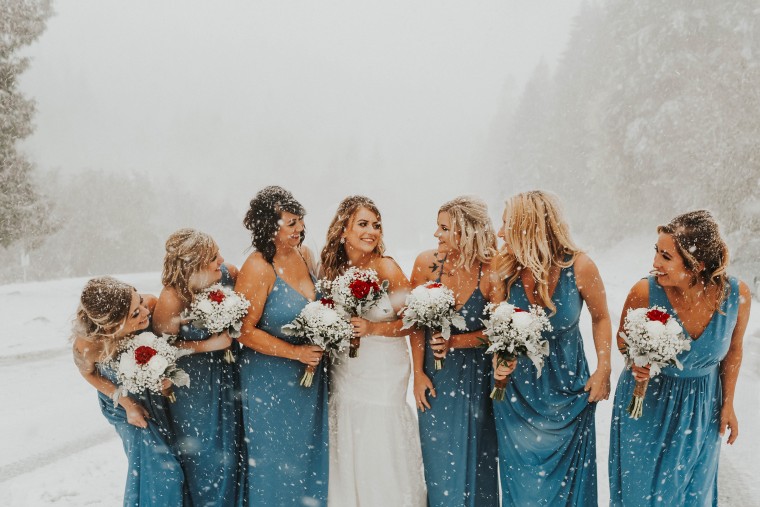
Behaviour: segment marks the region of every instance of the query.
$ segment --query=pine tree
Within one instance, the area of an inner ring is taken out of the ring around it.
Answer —
[[[47,207],[31,179],[32,164],[16,149],[17,142],[31,134],[34,102],[22,95],[17,86],[18,76],[28,67],[29,59],[19,56],[19,50],[32,43],[44,30],[46,20],[52,13],[51,0],[3,0],[0,4],[0,246],[7,247],[22,238],[28,238],[32,244],[45,232]]]

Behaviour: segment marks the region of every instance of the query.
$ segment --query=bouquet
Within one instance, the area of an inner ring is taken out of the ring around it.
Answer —
[[[690,350],[691,343],[676,320],[670,316],[663,307],[654,306],[650,308],[629,309],[624,320],[624,331],[619,334],[627,345],[625,353],[627,367],[650,365],[650,378],[657,375],[664,366],[673,365],[682,370],[683,366],[676,357],[681,351]],[[643,413],[643,402],[649,380],[636,382],[632,399],[627,408],[631,418],[638,419]]]
[[[402,310],[403,314],[403,330],[415,325],[440,330],[445,341],[450,338],[452,325],[461,331],[467,327],[463,316],[455,311],[455,298],[452,290],[438,282],[428,282],[423,285],[416,287],[406,298],[405,306]],[[435,359],[435,370],[443,369],[445,359]]]
[[[351,267],[343,274],[337,277],[333,281],[319,280],[319,287],[321,292],[329,297],[342,311],[351,316],[362,316],[364,312],[371,308],[387,292],[388,281],[379,282],[377,272],[373,269],[361,269],[357,267]],[[357,358],[361,339],[352,337],[348,357]]]
[[[545,357],[549,354],[549,342],[542,338],[542,331],[551,331],[552,327],[545,313],[544,309],[532,304],[528,312],[505,302],[496,305],[490,304],[484,309],[489,318],[483,321],[485,328],[483,332],[486,337],[488,347],[485,353],[496,354],[498,365],[503,365],[514,360],[519,356],[526,355],[533,363],[537,370],[537,378],[540,377]],[[496,380],[495,385],[490,397],[497,401],[504,400],[508,378]]]
[[[290,323],[282,327],[282,332],[289,336],[304,336],[309,343],[319,346],[331,358],[335,352],[344,350],[352,336],[352,326],[336,312],[334,302],[330,299],[321,299],[306,305],[295,319]],[[316,366],[308,365],[299,385],[306,387],[311,387]]]
[[[129,393],[138,394],[147,389],[158,394],[162,393],[163,380],[168,379],[176,386],[190,386],[190,377],[185,371],[177,367],[176,360],[187,353],[170,344],[169,337],[158,337],[149,332],[144,332],[134,337],[123,340],[118,350],[118,357],[111,362],[111,367],[115,370],[119,386],[113,398],[115,406],[119,397]],[[171,392],[168,396],[171,403],[177,400]]]
[[[243,317],[247,314],[250,302],[240,294],[229,288],[218,283],[209,287],[196,296],[189,310],[183,317],[191,321],[194,326],[207,329],[210,333],[214,334],[227,331],[232,338],[239,338]],[[227,363],[234,363],[235,359],[232,351],[228,348],[225,352],[224,359]]]

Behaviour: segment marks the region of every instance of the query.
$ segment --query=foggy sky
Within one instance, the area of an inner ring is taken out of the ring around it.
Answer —
[[[22,146],[40,170],[74,171],[86,168],[168,175],[218,199],[221,194],[244,209],[250,196],[265,184],[279,183],[293,190],[324,228],[338,201],[346,195],[363,192],[375,198],[383,209],[416,199],[428,203],[422,223],[434,223],[434,209],[444,201],[460,193],[494,193],[500,182],[473,181],[467,173],[481,164],[494,118],[520,93],[526,79],[542,58],[552,67],[561,54],[580,0],[530,1],[377,1],[179,2],[88,0],[55,3],[55,13],[39,40],[27,52],[34,60],[20,81],[23,92],[37,101],[36,131]]]

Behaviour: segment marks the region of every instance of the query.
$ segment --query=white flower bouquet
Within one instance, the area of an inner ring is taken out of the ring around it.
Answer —
[[[245,297],[229,288],[218,283],[209,287],[195,297],[188,312],[183,317],[190,320],[195,327],[207,329],[210,333],[214,334],[227,331],[232,338],[239,338],[243,319],[247,313],[250,303]],[[223,358],[228,364],[236,361],[231,350],[227,349]]]
[[[134,337],[123,340],[118,350],[118,356],[110,363],[116,374],[117,380],[120,386],[114,396],[114,404],[118,403],[118,398],[128,393],[139,394],[146,389],[158,394],[162,393],[163,381],[167,379],[177,386],[190,386],[190,378],[188,374],[176,365],[176,360],[186,353],[169,343],[169,337],[158,337],[149,332],[144,332]],[[175,401],[174,393],[168,395],[171,402]]]
[[[532,304],[528,312],[505,302],[495,305],[490,303],[486,308],[484,313],[488,316],[483,322],[485,328],[483,332],[486,337],[488,347],[486,353],[496,355],[498,364],[505,364],[518,358],[518,356],[525,355],[532,361],[537,370],[537,379],[541,375],[544,359],[549,353],[549,342],[542,338],[542,331],[551,331],[552,327],[544,309]],[[496,381],[490,397],[497,401],[504,400],[508,378]]]
[[[627,367],[636,366],[650,366],[650,378],[658,375],[663,367],[671,365],[683,370],[683,366],[677,358],[678,354],[686,350],[690,350],[691,344],[689,339],[684,335],[683,330],[679,323],[663,307],[654,306],[650,308],[629,309],[623,324],[624,330],[620,335],[627,345],[625,353]],[[636,382],[632,399],[627,408],[631,418],[638,419],[643,413],[643,403],[649,379]]]
[[[331,281],[322,279],[318,283],[320,292],[333,301],[339,310],[350,316],[361,316],[369,309],[376,304],[387,291],[388,281],[380,282],[377,273],[374,269],[361,269],[357,267],[351,267],[343,274]],[[357,358],[361,339],[352,337],[348,357]]]
[[[344,350],[348,345],[352,335],[352,329],[350,323],[345,320],[336,312],[332,301],[328,299],[322,299],[307,304],[292,322],[282,327],[282,332],[289,336],[301,336],[306,338],[308,342],[321,348],[330,359],[335,352]],[[299,385],[306,387],[311,387],[316,366],[308,365]]]
[[[406,299],[405,306],[402,310],[403,330],[415,325],[426,327],[432,330],[440,330],[442,337],[446,340],[450,339],[452,326],[462,331],[467,327],[464,317],[455,311],[455,298],[452,290],[438,282],[428,282],[413,289]],[[435,370],[441,370],[444,365],[444,359],[435,359]]]

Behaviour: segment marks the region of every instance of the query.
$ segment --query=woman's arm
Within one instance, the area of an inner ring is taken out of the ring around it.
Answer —
[[[77,337],[72,348],[74,362],[83,378],[97,390],[112,399],[118,388],[109,380],[101,375],[96,368],[96,359],[100,353],[100,349],[91,342]],[[143,428],[148,428],[147,420],[149,417],[147,410],[128,396],[119,396],[118,402],[126,412],[128,423]]]
[[[740,294],[737,321],[733,331],[728,352],[720,364],[720,372],[723,401],[720,420],[720,436],[724,435],[727,427],[729,431],[728,444],[733,444],[739,435],[738,422],[733,403],[736,384],[743,355],[743,338],[747,325],[750,313],[751,295],[749,287],[741,281],[739,289]]]
[[[610,356],[611,348],[611,321],[607,304],[605,288],[597,267],[591,259],[585,254],[580,254],[575,261],[575,272],[577,287],[590,312],[592,320],[592,331],[597,357],[597,368],[588,380],[585,389],[589,394],[588,402],[594,402],[609,398],[610,388],[611,360]]]
[[[417,409],[423,412],[432,408],[427,400],[426,392],[429,392],[432,397],[436,397],[436,392],[432,382],[428,376],[424,373],[425,337],[424,331],[417,328],[413,327],[410,334],[410,342],[413,366],[413,390]],[[433,257],[431,252],[424,252],[417,257],[413,268],[410,286],[416,287],[425,283],[430,280],[429,262]]]
[[[235,290],[247,298],[251,305],[242,325],[241,336],[237,339],[240,343],[260,353],[299,361],[303,363],[316,366],[319,362],[323,352],[319,347],[312,345],[295,345],[273,336],[257,327],[269,294],[274,286],[276,277],[272,268],[259,253],[253,253],[246,261],[240,270],[235,287]]]

